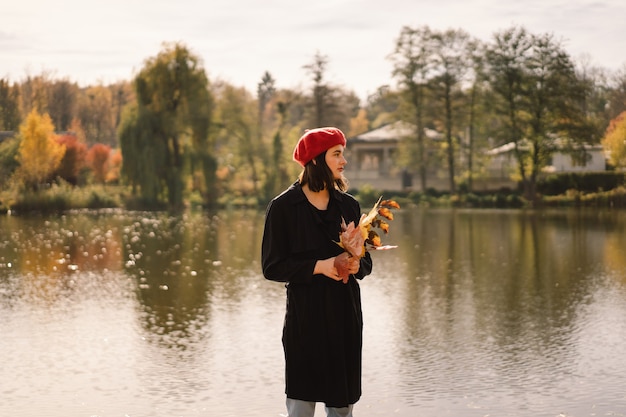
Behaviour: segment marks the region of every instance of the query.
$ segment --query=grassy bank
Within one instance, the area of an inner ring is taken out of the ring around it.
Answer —
[[[374,204],[380,195],[387,199],[394,199],[402,206],[446,207],[465,208],[534,208],[561,207],[588,207],[611,208],[626,208],[626,187],[621,186],[609,191],[595,192],[583,192],[575,190],[569,190],[563,194],[552,196],[539,196],[534,205],[518,193],[504,191],[488,193],[467,193],[455,194],[428,192],[430,193],[416,193],[388,192],[369,189],[361,190],[354,190],[354,194],[364,207]]]
[[[53,184],[48,188],[35,191],[24,191],[20,192],[6,191],[0,194],[0,211],[5,212],[9,210],[19,213],[34,212],[59,212],[74,209],[81,209],[85,208],[94,209],[123,207],[126,196],[124,187],[116,186],[93,185],[82,187],[76,187],[66,184]]]
[[[46,189],[19,193],[7,191],[0,193],[0,212],[6,213],[9,209],[16,213],[39,212],[59,212],[75,209],[121,208],[147,210],[163,210],[167,208],[163,203],[158,207],[150,206],[136,197],[131,196],[127,187],[108,185],[93,185],[82,187],[73,187],[67,184],[55,184]],[[413,192],[382,191],[365,187],[364,189],[350,191],[360,202],[364,210],[373,205],[381,195],[386,199],[396,200],[402,207],[416,207],[493,208],[529,208],[534,207],[518,193],[505,191],[489,193],[468,193],[454,194],[430,192],[423,193]],[[626,187],[619,187],[606,192],[586,193],[575,190],[569,190],[562,195],[550,196],[541,196],[536,203],[535,208],[550,207],[581,207],[626,208]],[[217,205],[224,208],[252,207],[265,208],[266,203],[262,202],[251,196],[244,199],[233,196],[222,196]],[[194,208],[201,207],[201,201],[192,197],[186,206]]]

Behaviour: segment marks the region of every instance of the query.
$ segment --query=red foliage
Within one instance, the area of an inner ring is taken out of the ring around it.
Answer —
[[[56,142],[65,146],[66,150],[60,164],[55,173],[55,176],[63,179],[73,185],[77,184],[80,171],[84,166],[87,153],[87,147],[84,143],[80,142],[74,134],[63,134],[55,137]]]
[[[111,150],[110,146],[99,143],[92,146],[89,150],[87,156],[87,161],[89,166],[92,170],[96,181],[102,183],[104,183],[106,179],[107,169],[107,164]]]
[[[121,169],[123,161],[123,158],[120,149],[114,151],[110,154],[108,164],[109,168],[106,177],[106,183],[117,183],[120,178]]]

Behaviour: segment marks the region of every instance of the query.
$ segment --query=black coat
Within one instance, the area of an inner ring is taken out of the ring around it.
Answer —
[[[290,398],[308,401],[323,402],[330,407],[344,407],[357,401],[361,395],[362,316],[360,290],[357,280],[371,273],[372,264],[369,252],[361,259],[359,273],[350,276],[348,283],[338,282],[323,275],[312,275],[316,261],[335,256],[344,251],[338,246],[341,218],[358,223],[361,213],[359,204],[351,195],[333,190],[327,210],[321,212],[309,203],[298,182],[271,201],[267,208],[262,247],[262,265],[264,276],[270,280],[287,283],[287,302],[283,333],[283,343],[286,365],[286,395]]]

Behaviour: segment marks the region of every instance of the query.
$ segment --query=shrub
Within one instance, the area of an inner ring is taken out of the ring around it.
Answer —
[[[575,190],[585,193],[592,193],[602,191],[608,191],[620,186],[626,185],[626,176],[623,172],[605,171],[600,172],[562,173],[554,174],[550,174],[538,180],[537,185],[537,191],[544,195],[552,196],[564,194],[569,190]]]
[[[355,196],[359,201],[362,206],[367,207],[373,206],[378,200],[381,197],[382,193],[381,191],[374,188],[371,185],[367,184],[362,186],[359,190],[355,192]]]

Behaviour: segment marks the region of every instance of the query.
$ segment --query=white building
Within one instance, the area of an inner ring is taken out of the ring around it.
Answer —
[[[596,172],[606,170],[606,156],[602,145],[583,145],[582,149],[573,152],[565,150],[565,147],[557,143],[557,149],[553,151],[550,160],[542,170],[543,172],[550,173],[583,172]],[[489,176],[495,178],[506,178],[518,170],[518,163],[514,155],[515,144],[513,141],[506,144],[489,150],[487,154],[490,158],[488,169]],[[519,145],[522,151],[528,151],[528,141],[522,141]]]
[[[402,166],[398,161],[399,144],[403,139],[415,137],[415,126],[402,121],[398,121],[347,139],[346,157],[348,161],[345,174],[349,180],[351,188],[359,188],[365,185],[381,190],[414,190],[419,184],[415,167]],[[442,134],[430,129],[424,129],[425,139],[434,141],[442,139]],[[429,179],[429,184],[435,180],[434,173],[430,173],[433,180]]]

